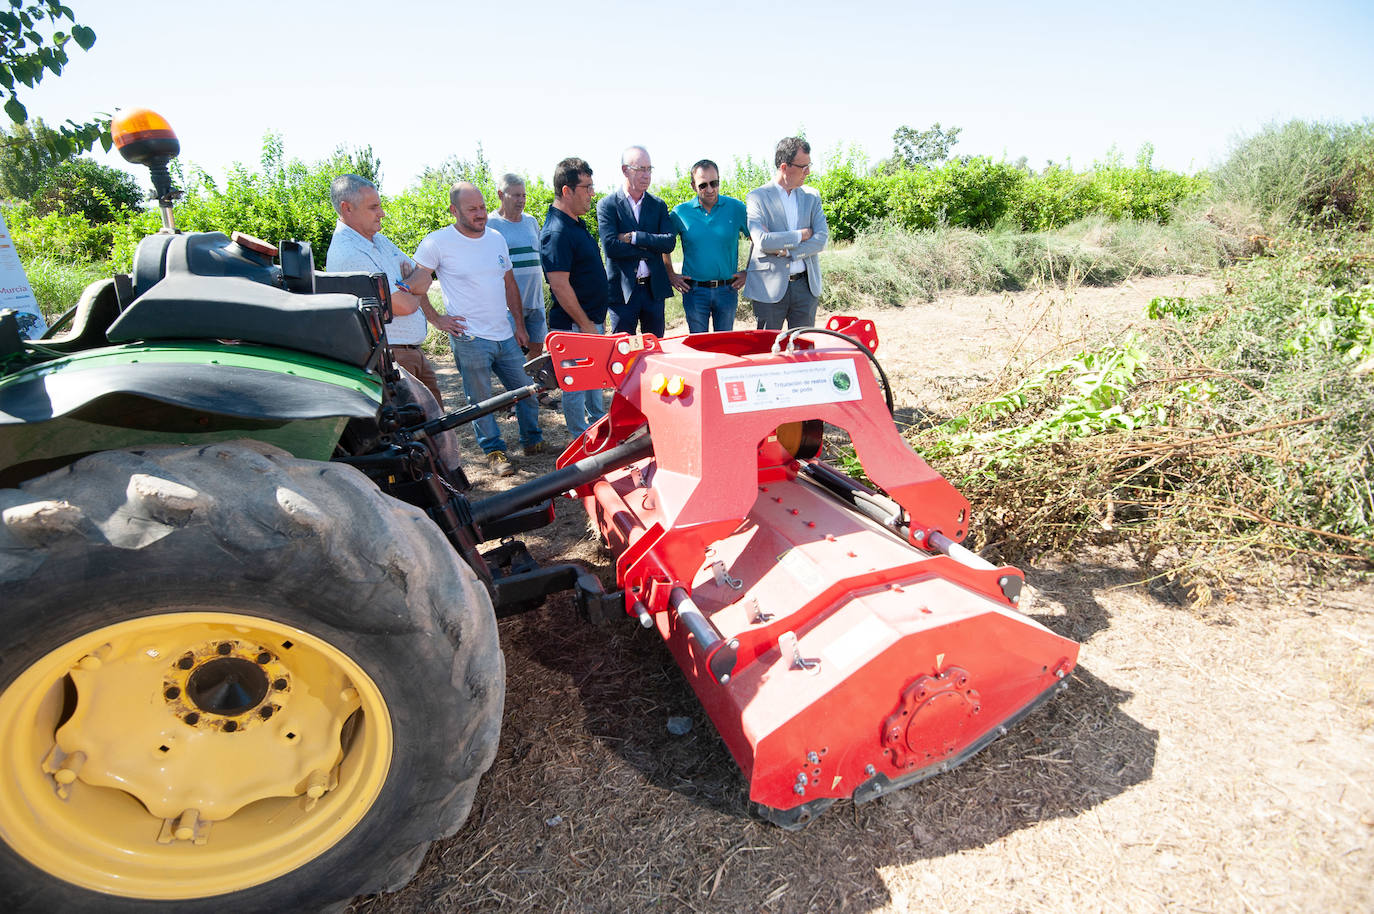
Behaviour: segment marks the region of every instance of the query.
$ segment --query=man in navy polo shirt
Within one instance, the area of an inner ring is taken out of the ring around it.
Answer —
[[[544,273],[554,300],[548,319],[549,329],[601,334],[608,306],[608,282],[598,246],[581,217],[591,210],[594,191],[591,169],[583,159],[572,157],[558,163],[553,178],[554,200],[547,214],[540,238],[540,252]],[[562,398],[562,408],[569,432],[578,436],[606,413],[602,391],[565,391]]]
[[[681,238],[684,256],[682,275],[675,273],[670,254],[663,257],[672,285],[682,293],[684,309],[690,333],[708,332],[713,322],[715,331],[732,331],[738,303],[738,291],[745,283],[746,271],[738,268],[738,244],[740,236],[749,237],[747,210],[743,202],[719,193],[720,181],[718,166],[708,158],[693,164],[690,172],[697,198],[677,205],[671,214],[672,221]]]

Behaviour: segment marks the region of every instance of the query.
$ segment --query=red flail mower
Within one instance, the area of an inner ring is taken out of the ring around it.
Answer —
[[[575,489],[614,556],[625,611],[662,636],[749,783],[750,796],[767,820],[797,829],[840,797],[866,802],[963,763],[1065,684],[1079,647],[1017,611],[1025,578],[1017,568],[993,565],[960,545],[971,523],[969,502],[906,444],[893,424],[891,394],[873,353],[879,342],[872,322],[834,316],[825,330],[731,332],[671,338],[551,334],[547,343],[564,390],[616,389],[607,415],[559,457],[560,469],[627,447],[643,456]],[[826,425],[845,430],[872,489],[819,459]]]

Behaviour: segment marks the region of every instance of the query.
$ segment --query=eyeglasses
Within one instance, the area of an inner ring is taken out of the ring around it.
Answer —
[[[629,172],[644,173],[653,173],[653,166],[630,166],[624,166]]]
[[[696,190],[703,191],[709,188],[718,188],[720,185],[720,179],[700,183],[696,185]]]
[[[809,171],[812,167],[810,162],[803,164],[799,164],[792,162],[785,162],[789,166],[804,171]]]
[[[577,184],[574,189],[577,190],[581,190],[585,189],[591,191],[594,187],[594,182],[589,182],[584,184],[582,183]]]

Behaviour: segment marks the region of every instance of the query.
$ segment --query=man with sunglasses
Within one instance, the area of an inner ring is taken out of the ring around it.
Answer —
[[[602,198],[596,206],[599,233],[606,256],[606,271],[609,284],[610,333],[650,333],[661,337],[664,333],[664,302],[672,293],[668,275],[661,257],[676,247],[676,235],[665,202],[648,192],[653,170],[649,154],[642,146],[630,146],[622,153],[622,172],[625,177],[624,186]]]
[[[752,301],[759,329],[813,326],[822,286],[818,255],[828,241],[828,227],[818,191],[804,185],[811,169],[810,144],[800,137],[787,137],[778,142],[775,153],[776,180],[747,194],[748,227],[753,245],[749,258],[744,294]]]
[[[749,237],[746,207],[740,200],[719,194],[720,181],[718,166],[707,158],[693,165],[690,172],[697,199],[679,204],[672,212],[673,224],[682,241],[683,267],[681,276],[674,271],[670,254],[664,254],[663,259],[671,284],[682,293],[684,310],[690,333],[717,331],[732,331],[738,302],[738,290],[744,286],[746,273],[738,267],[738,245],[741,236]]]
[[[554,300],[548,319],[549,329],[601,334],[607,310],[608,296],[607,277],[596,242],[581,217],[591,210],[594,191],[591,168],[580,158],[570,157],[557,164],[553,179],[554,200],[547,213],[540,239],[540,253],[544,273]],[[602,391],[590,391],[564,391],[562,398],[562,409],[569,432],[577,437],[606,413]]]

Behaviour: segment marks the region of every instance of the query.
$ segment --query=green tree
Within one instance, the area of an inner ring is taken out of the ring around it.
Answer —
[[[885,170],[891,172],[903,169],[913,169],[938,165],[948,159],[950,151],[957,143],[962,128],[952,127],[947,130],[942,129],[939,122],[935,122],[929,129],[919,131],[907,125],[900,126],[893,134],[894,150]]]
[[[487,196],[495,193],[495,179],[481,143],[479,142],[473,159],[465,159],[453,154],[437,166],[426,166],[416,182],[416,186],[431,185],[438,185],[447,190],[460,181],[467,181],[477,186]]]
[[[96,35],[90,28],[77,23],[71,9],[56,0],[9,0],[9,10],[0,9],[0,97],[7,97],[3,107],[13,123],[19,124],[28,120],[27,109],[18,97],[20,85],[33,90],[48,72],[58,76],[69,61],[66,47],[72,40],[85,51],[95,43]],[[70,119],[47,138],[45,145],[62,160],[89,149],[99,140],[108,152],[111,145],[108,119],[99,119],[80,124]],[[63,20],[70,22],[70,33],[63,30]]]
[[[47,172],[68,159],[71,155],[58,155],[55,140],[60,135],[47,126],[40,118],[33,121],[14,124],[8,128],[0,127],[0,198],[16,202],[30,199],[37,191]]]
[[[140,210],[144,195],[136,180],[127,173],[86,158],[77,158],[57,165],[45,174],[33,199],[33,209],[37,214],[59,213],[65,215],[80,215],[95,224],[110,222]]]

